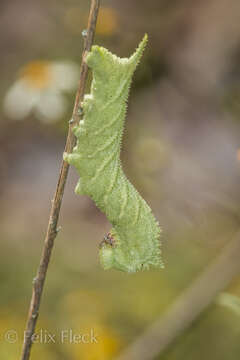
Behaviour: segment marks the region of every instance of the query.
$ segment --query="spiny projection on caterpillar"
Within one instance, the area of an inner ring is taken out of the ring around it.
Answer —
[[[104,269],[112,268],[127,272],[134,272],[152,267],[163,267],[160,246],[160,228],[149,206],[126,177],[121,166],[120,157],[121,142],[127,105],[126,103],[133,74],[141,57],[147,41],[146,34],[134,54],[128,58],[120,58],[113,54],[103,47],[93,46],[91,50],[87,55],[85,61],[92,70],[93,76],[90,94],[85,95],[82,105],[83,119],[72,129],[77,139],[77,143],[71,154],[64,153],[64,160],[75,166],[80,176],[75,190],[76,194],[85,194],[91,197],[99,208],[106,216],[113,226],[100,245],[100,261]]]

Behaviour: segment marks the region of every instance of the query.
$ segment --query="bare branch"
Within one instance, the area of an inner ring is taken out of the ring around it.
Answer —
[[[29,360],[32,344],[32,339],[36,326],[40,305],[42,295],[47,272],[55,239],[57,235],[58,231],[57,227],[62,200],[66,181],[68,175],[69,165],[67,162],[63,161],[61,167],[55,194],[52,203],[48,225],[43,249],[37,274],[33,281],[33,285],[32,296],[27,320],[25,334],[25,339],[22,351],[21,360]],[[76,125],[79,120],[79,116],[78,111],[80,107],[80,103],[83,99],[88,71],[88,67],[84,60],[86,52],[90,51],[94,36],[99,8],[100,4],[100,0],[92,0],[89,16],[87,29],[84,35],[84,47],[82,57],[79,86],[76,95],[74,107],[71,121],[69,123],[69,128],[65,148],[65,152],[71,153],[75,143],[75,137],[72,132],[72,126]]]

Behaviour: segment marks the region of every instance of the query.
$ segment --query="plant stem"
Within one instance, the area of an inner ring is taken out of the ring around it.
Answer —
[[[27,320],[21,357],[21,360],[28,360],[30,357],[33,337],[36,326],[42,294],[53,247],[58,231],[57,227],[65,185],[68,176],[69,164],[63,160],[62,162],[57,185],[54,197],[52,203],[46,235],[40,262],[37,272],[37,274],[33,281],[33,285],[31,301]],[[72,119],[69,123],[68,133],[64,152],[71,153],[76,141],[75,137],[72,132],[72,127],[78,123],[79,119],[78,110],[83,99],[88,71],[88,67],[84,60],[86,54],[91,48],[93,42],[100,3],[100,0],[91,0],[91,6],[88,20],[88,24],[86,34],[84,34],[84,49],[83,49],[79,84],[76,96],[73,110]]]

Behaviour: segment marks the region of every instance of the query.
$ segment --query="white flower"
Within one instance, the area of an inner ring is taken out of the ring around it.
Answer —
[[[20,70],[19,77],[13,85],[11,86],[6,95],[3,103],[4,109],[9,118],[16,120],[20,120],[24,118],[32,112],[42,121],[47,122],[57,121],[65,113],[67,106],[67,102],[64,96],[64,91],[70,91],[76,88],[77,86],[79,75],[79,69],[77,65],[71,62],[57,62],[35,61],[27,64]]]

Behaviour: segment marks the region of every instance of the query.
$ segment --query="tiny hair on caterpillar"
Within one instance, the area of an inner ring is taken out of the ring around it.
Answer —
[[[113,226],[109,233],[104,238],[99,247],[100,261],[104,269],[114,269],[129,272],[134,272],[152,267],[158,268],[163,267],[160,246],[160,227],[151,210],[146,202],[127,178],[122,168],[120,158],[121,142],[123,133],[129,90],[134,72],[139,62],[147,42],[147,35],[145,35],[134,54],[128,58],[120,58],[102,47],[94,45],[86,56],[85,60],[93,75],[90,94],[85,95],[80,109],[83,114],[83,119],[72,129],[78,141],[71,154],[64,153],[64,160],[75,167],[80,176],[75,190],[76,194],[86,194],[93,200],[98,208],[102,211]]]

